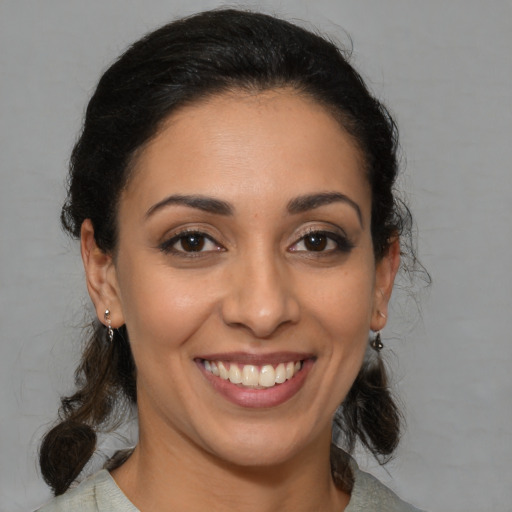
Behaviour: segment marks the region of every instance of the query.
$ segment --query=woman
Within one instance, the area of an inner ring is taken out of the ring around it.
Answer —
[[[407,235],[408,215],[392,195],[397,172],[395,126],[383,106],[370,95],[359,76],[332,43],[286,22],[261,14],[220,9],[168,24],[133,45],[103,76],[88,106],[83,132],[72,153],[68,199],[61,214],[64,227],[80,240],[87,284],[99,321],[77,372],[78,392],[62,401],[61,422],[44,437],[40,459],[43,476],[59,497],[41,510],[340,510],[414,510],[372,477],[360,471],[348,454],[331,445],[333,417],[340,430],[348,453],[358,437],[380,460],[392,454],[399,439],[399,413],[387,389],[387,380],[379,351],[394,279],[400,263],[400,238]],[[96,449],[96,432],[107,430],[132,403],[138,407],[139,439],[135,449],[115,456],[109,466],[66,493]]]

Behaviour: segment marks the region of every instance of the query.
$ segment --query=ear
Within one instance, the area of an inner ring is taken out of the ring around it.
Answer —
[[[111,254],[105,252],[98,247],[94,235],[94,229],[90,219],[86,219],[82,224],[81,229],[81,253],[85,271],[87,288],[91,299],[95,307],[98,318],[102,323],[106,325],[104,315],[107,308],[110,312],[111,326],[117,328],[124,324],[124,319],[121,307],[120,297],[116,271]]]
[[[399,238],[396,234],[391,240],[387,250],[383,257],[377,262],[375,278],[374,299],[371,324],[371,328],[374,332],[380,330],[386,325],[388,313],[388,306],[391,296],[395,279],[400,263],[400,247]]]

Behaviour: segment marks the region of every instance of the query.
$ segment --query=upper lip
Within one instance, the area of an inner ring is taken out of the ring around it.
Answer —
[[[200,355],[196,359],[212,361],[216,361],[231,362],[246,365],[255,365],[259,366],[264,365],[275,365],[292,361],[294,362],[309,359],[315,356],[311,353],[282,351],[265,354],[261,354],[242,352],[229,352],[209,354]]]

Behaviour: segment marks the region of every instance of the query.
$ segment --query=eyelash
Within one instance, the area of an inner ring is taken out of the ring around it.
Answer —
[[[199,257],[205,252],[211,252],[213,251],[188,251],[175,249],[174,246],[179,242],[183,242],[187,237],[191,237],[193,235],[203,240],[203,244],[207,242],[214,244],[218,250],[212,252],[223,252],[226,249],[219,244],[211,237],[200,231],[192,229],[193,230],[185,230],[178,233],[169,239],[163,242],[159,247],[161,251],[167,254],[173,254],[178,256],[191,258],[195,257]]]
[[[196,230],[186,230],[178,233],[169,239],[163,242],[159,247],[162,252],[188,258],[192,258],[201,257],[204,253],[219,252],[223,252],[227,250],[212,238],[203,232]],[[312,253],[327,255],[340,252],[345,253],[350,252],[354,245],[346,236],[324,230],[312,229],[305,233],[293,244],[289,247],[291,252]],[[319,237],[325,237],[327,244],[330,240],[337,246],[333,249],[323,250],[318,251],[312,250],[300,250],[291,248],[301,243],[305,243],[306,238],[314,236]],[[209,242],[215,245],[217,249],[213,251],[202,251],[203,246],[197,251],[193,251],[179,250],[174,247],[177,243],[182,242],[193,235],[200,238],[203,244]]]
[[[311,250],[300,250],[302,251],[292,250],[294,252],[300,252],[315,253],[327,255],[340,252],[343,253],[348,253],[354,248],[354,244],[344,235],[324,230],[316,229],[311,229],[301,235],[300,239],[292,245],[292,247],[304,242],[309,237],[325,237],[325,239],[332,241],[337,246],[333,249],[317,251]]]

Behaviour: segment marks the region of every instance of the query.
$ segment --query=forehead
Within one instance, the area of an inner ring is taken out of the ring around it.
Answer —
[[[182,108],[170,116],[153,139],[140,152],[134,163],[133,174],[125,192],[125,199],[149,206],[166,194],[206,194],[221,197],[234,203],[258,197],[262,200],[276,199],[329,190],[337,190],[343,193],[351,192],[361,202],[365,203],[369,195],[369,187],[364,168],[364,158],[356,143],[330,112],[315,101],[292,90],[283,89],[251,94],[242,92],[219,95]]]

